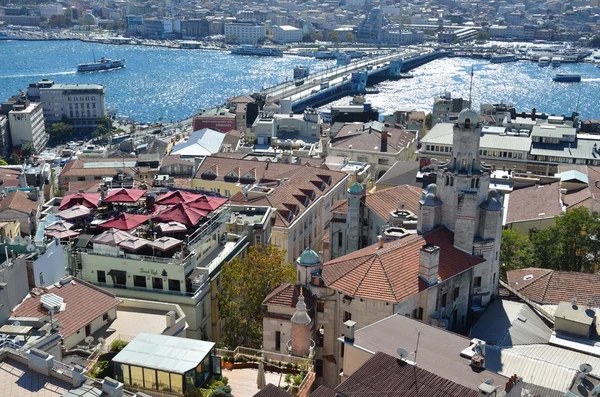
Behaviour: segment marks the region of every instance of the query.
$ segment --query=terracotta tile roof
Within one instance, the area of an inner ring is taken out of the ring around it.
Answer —
[[[168,155],[170,156],[165,156],[162,160],[161,164],[161,168],[164,167],[177,164],[189,166],[193,166],[195,162],[181,158],[181,156],[177,155]]]
[[[270,304],[278,305],[295,308],[300,294],[301,285],[295,284],[284,283],[272,290],[263,301],[263,305]],[[302,292],[308,309],[312,308],[314,303],[314,298],[310,291],[306,288],[302,288]]]
[[[39,200],[36,201],[29,199],[28,194],[22,191],[14,191],[5,196],[0,202],[0,212],[7,209],[10,209],[29,214],[39,209],[41,201]]]
[[[343,126],[336,135],[330,146],[334,148],[347,149],[351,144],[353,150],[373,151],[379,151],[381,147],[381,138],[383,133],[373,128],[362,129],[366,126],[362,123],[351,123]],[[388,137],[387,152],[398,152],[410,146],[416,140],[416,135],[414,131],[409,131],[402,128],[383,127],[384,131],[388,133]]]
[[[118,158],[84,158],[86,159],[78,158],[77,160],[69,162],[61,171],[60,177],[96,176],[110,176],[115,175],[117,169],[121,169],[125,172],[129,172],[136,174],[143,169],[149,169],[146,167],[141,167],[139,170],[135,167],[126,167],[120,166],[124,162],[137,161],[136,157],[127,158],[116,157]],[[85,168],[84,163],[107,163],[105,167],[93,167]]]
[[[65,310],[57,313],[53,315],[53,319],[59,322],[62,327],[60,333],[65,339],[121,303],[121,301],[114,295],[100,288],[80,279],[73,278],[73,282],[64,285],[52,287],[47,289],[47,293],[51,293],[63,298],[65,305]],[[29,295],[21,304],[14,308],[12,315],[20,317],[29,317],[40,318],[48,316],[48,311],[42,307],[40,300],[41,296]]]
[[[391,397],[436,396],[453,397],[478,397],[478,391],[468,388],[413,365],[381,352],[377,352],[346,380],[334,389],[343,396],[368,396]]]
[[[377,191],[366,196],[366,206],[376,213],[381,219],[386,220],[389,218],[389,213],[397,209],[399,200],[403,202],[405,209],[410,211],[417,216],[419,208],[419,203],[422,193],[422,189],[408,185],[402,185]]]
[[[247,95],[241,95],[239,96],[238,96],[227,99],[227,102],[234,103],[252,103],[256,101],[251,97]]]
[[[565,196],[565,204],[567,207],[567,209],[582,207],[589,208],[591,204],[591,198],[592,196],[589,188],[587,187],[574,191],[568,192]]]
[[[426,284],[418,277],[419,259],[420,248],[426,244],[433,244],[441,248],[438,275],[441,280],[447,279],[482,262],[483,259],[469,255],[453,246],[453,233],[446,228],[440,227],[424,235],[411,235],[394,242],[386,244],[383,249],[378,249],[377,243],[328,262],[323,265],[322,276],[328,287],[354,297],[359,297],[390,302],[400,302],[426,288]]]
[[[320,385],[315,391],[310,394],[310,397],[336,397],[338,396],[337,392],[333,389]]]
[[[331,207],[331,212],[346,213],[348,209],[347,202],[347,200],[341,200],[337,202]]]
[[[231,197],[231,201],[244,204],[249,203],[256,205],[267,205],[278,209],[275,225],[287,227],[299,216],[318,199],[340,183],[344,183],[348,177],[347,173],[304,165],[263,162],[228,158],[219,156],[207,156],[196,173],[195,179],[226,181],[231,183],[256,184],[267,185],[273,188],[273,192],[266,196],[249,199],[242,193],[238,193]]]
[[[21,172],[20,170],[12,169],[8,168],[0,167],[0,178],[2,181],[1,187],[14,187],[19,186],[19,181],[18,179]]]
[[[270,383],[269,383],[261,390],[252,397],[293,397],[296,395],[291,394],[280,388]]]
[[[72,194],[76,194],[82,191],[89,193],[94,192],[98,192],[100,188],[104,183],[102,180],[98,181],[99,180],[93,180],[89,181],[73,181],[69,182],[68,187],[69,190],[64,194],[67,195]]]
[[[507,272],[508,283],[522,295],[535,303],[556,305],[562,301],[570,302],[573,298],[577,298],[578,302],[583,304],[588,302],[595,307],[600,307],[600,275],[594,274],[574,272],[556,271],[548,269],[532,268],[527,268]]]
[[[546,185],[533,186],[516,190],[510,193],[507,205],[507,217],[506,222],[507,224],[529,220],[552,218],[562,214],[562,208],[560,202],[560,184],[558,182]]]

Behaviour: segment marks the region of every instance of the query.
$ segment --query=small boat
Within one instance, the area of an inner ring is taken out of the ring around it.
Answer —
[[[77,72],[89,72],[109,70],[116,69],[120,69],[125,67],[125,59],[116,60],[112,60],[104,57],[99,60],[92,63],[82,64],[77,65]]]
[[[553,57],[551,61],[551,66],[554,67],[559,67],[561,63],[562,59],[563,58],[557,57]]]
[[[498,56],[494,56],[490,59],[490,63],[501,63],[516,62],[517,60],[516,56],[514,55],[496,55]]]
[[[580,82],[582,77],[578,74],[557,74],[553,79],[554,82]]]
[[[400,79],[409,79],[414,77],[414,75],[409,73],[401,73],[399,76]]]
[[[549,66],[550,64],[550,58],[546,56],[543,56],[539,58],[538,62],[538,66],[543,67]]]
[[[231,49],[231,54],[242,55],[270,56],[280,57],[284,56],[282,50],[275,48],[271,48],[256,46],[246,45],[242,45],[244,46],[235,47]]]

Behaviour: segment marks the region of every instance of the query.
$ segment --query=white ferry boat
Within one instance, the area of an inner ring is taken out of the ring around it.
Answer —
[[[3,31],[0,31],[0,40],[21,40],[24,38],[17,36],[9,35],[9,34]]]
[[[245,45],[243,46],[235,47],[231,49],[231,54],[242,55],[270,56],[282,57],[283,54],[282,50],[275,48],[269,48],[257,46]]]
[[[112,60],[107,58],[101,58],[101,59],[92,63],[82,64],[77,65],[77,72],[89,72],[109,70],[116,69],[120,69],[125,67],[125,59],[116,60]]]
[[[543,56],[539,58],[538,62],[538,66],[543,67],[549,66],[550,64],[550,58],[546,56]]]
[[[516,62],[517,60],[516,56],[514,55],[506,54],[508,55],[500,55],[494,56],[490,59],[490,63],[501,63]]]
[[[561,63],[562,59],[561,57],[553,57],[551,61],[551,66],[554,67],[559,67]]]

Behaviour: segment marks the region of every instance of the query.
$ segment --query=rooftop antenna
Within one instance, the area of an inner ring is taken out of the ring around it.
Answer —
[[[471,75],[469,93],[469,105],[472,110],[472,90],[473,82],[474,70],[474,66],[472,65],[471,71]]]

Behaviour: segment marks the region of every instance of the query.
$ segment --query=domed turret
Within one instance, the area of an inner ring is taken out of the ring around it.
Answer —
[[[356,182],[349,188],[348,193],[350,194],[359,195],[363,193],[364,191],[364,189],[360,183]]]
[[[488,194],[487,200],[481,204],[480,208],[487,211],[501,211],[503,207],[501,200],[501,196],[499,192],[496,190],[491,190]]]
[[[321,262],[319,255],[313,250],[309,248],[307,248],[302,252],[300,256],[297,260],[299,265],[308,266],[312,266],[320,264]]]
[[[458,117],[457,122],[460,128],[475,128],[479,123],[479,116],[477,112],[471,109],[465,109],[460,112]]]
[[[424,206],[436,206],[441,204],[440,200],[437,196],[437,184],[429,184],[423,191],[422,196],[420,200],[420,204]]]

